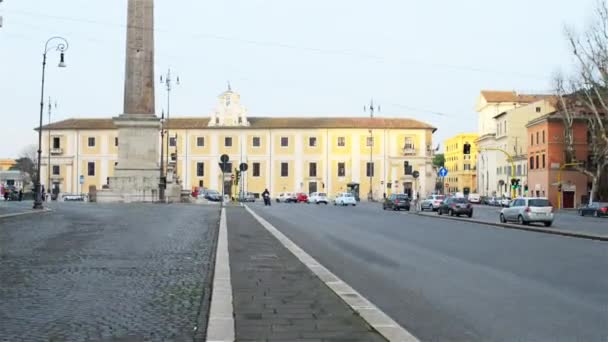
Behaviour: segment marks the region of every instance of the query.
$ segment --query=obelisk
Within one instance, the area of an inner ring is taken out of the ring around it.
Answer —
[[[128,0],[125,79],[124,84],[124,106],[123,113],[112,119],[118,130],[118,159],[115,168],[114,176],[109,178],[109,189],[98,193],[98,202],[146,202],[158,200],[159,172],[159,141],[160,119],[155,115],[154,76],[154,19],[153,0]]]

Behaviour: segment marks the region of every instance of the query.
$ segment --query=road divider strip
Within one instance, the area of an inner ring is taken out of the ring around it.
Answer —
[[[207,329],[207,342],[233,342],[235,338],[234,312],[229,257],[227,232],[226,209],[222,207],[221,211],[215,262],[212,292],[210,310]]]
[[[500,228],[511,229],[535,232],[556,235],[585,239],[600,241],[608,241],[608,236],[589,234],[565,230],[544,228],[538,227],[517,225],[508,223],[503,223],[479,220],[471,218],[463,218],[438,215],[430,215],[419,212],[414,213],[415,214],[422,217],[436,218],[441,219],[473,223],[483,225],[488,225]]]
[[[389,341],[394,342],[418,342],[419,340],[363,296],[322,265],[282,233],[275,227],[253,211],[249,206],[244,205],[248,212],[267,230],[276,238],[317,276],[322,281],[348,305],[365,320],[368,324]]]

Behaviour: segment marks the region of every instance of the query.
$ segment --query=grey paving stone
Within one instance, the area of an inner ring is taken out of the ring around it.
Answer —
[[[244,208],[230,206],[227,210],[228,241],[230,258],[236,333],[237,341],[366,341],[387,341],[376,332],[359,316],[287,249],[258,223]]]
[[[206,327],[210,287],[210,268],[212,264],[219,218],[219,208],[184,205],[129,204],[115,205],[99,205],[84,203],[67,203],[56,206],[56,211],[48,214],[15,217],[0,222],[0,341],[203,341]]]

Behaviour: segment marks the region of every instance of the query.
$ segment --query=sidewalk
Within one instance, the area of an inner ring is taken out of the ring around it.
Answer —
[[[236,341],[387,341],[376,332],[340,298],[274,237],[243,207],[229,207],[226,209],[228,232],[228,245],[230,260]]]
[[[25,201],[4,201],[3,198],[0,202],[0,218],[5,217],[27,213],[33,212],[32,205],[33,207],[33,203],[31,200]]]

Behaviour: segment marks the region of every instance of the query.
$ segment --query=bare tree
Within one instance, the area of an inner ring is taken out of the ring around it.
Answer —
[[[30,180],[35,180],[37,176],[37,145],[33,144],[25,147],[21,152],[16,160],[16,164],[11,167],[11,170],[18,170],[23,172],[27,174],[30,178]]]
[[[589,156],[588,161],[580,161],[581,165],[574,167],[592,180],[592,186],[589,203],[593,202],[594,196],[598,191],[598,184],[603,172],[608,168],[608,133],[607,129],[608,97],[608,5],[606,0],[599,0],[596,9],[596,19],[581,36],[571,29],[566,29],[567,38],[578,66],[578,72],[566,83],[563,76],[557,76],[555,82],[557,95],[559,100],[558,107],[564,121],[566,153],[568,160],[576,162],[574,138],[574,125],[576,120],[582,120],[587,123]]]

